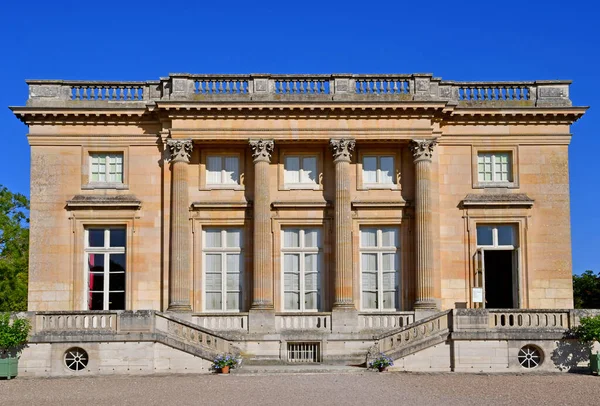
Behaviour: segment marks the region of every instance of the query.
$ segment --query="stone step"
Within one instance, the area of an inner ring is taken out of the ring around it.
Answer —
[[[320,373],[339,374],[349,374],[370,372],[369,370],[363,367],[340,365],[318,364],[312,364],[292,365],[287,364],[283,365],[244,365],[240,368],[231,370],[231,374],[250,375],[286,374],[316,374]]]

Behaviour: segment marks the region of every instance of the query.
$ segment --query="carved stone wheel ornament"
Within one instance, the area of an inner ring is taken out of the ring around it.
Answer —
[[[535,368],[539,366],[542,362],[542,354],[541,350],[537,347],[532,345],[526,345],[520,349],[518,356],[518,360],[522,367],[529,369]]]
[[[87,352],[81,348],[75,347],[66,351],[64,355],[64,362],[67,367],[71,370],[77,372],[85,369],[88,363],[89,359]]]

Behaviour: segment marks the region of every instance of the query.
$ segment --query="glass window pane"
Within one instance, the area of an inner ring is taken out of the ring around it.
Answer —
[[[238,157],[234,156],[226,156],[225,159],[225,178],[224,183],[231,184],[239,184],[239,161]]]
[[[287,291],[299,291],[299,274],[291,273],[287,272],[285,273],[284,274],[284,290]]]
[[[220,273],[207,273],[205,277],[205,289],[208,291],[216,291],[220,293],[222,289],[222,277]]]
[[[284,162],[284,183],[300,183],[299,169],[300,171],[300,161],[299,157],[295,156],[286,156]]]
[[[383,253],[382,256],[382,269],[383,271],[396,270],[396,254],[392,253]]]
[[[232,272],[239,273],[241,269],[241,259],[242,259],[241,255],[237,254],[227,254],[227,272]]]
[[[207,156],[206,173],[206,184],[220,184],[221,182],[222,161],[222,157],[218,156]]]
[[[511,245],[516,246],[514,227],[509,225],[502,225],[497,227],[498,233],[498,245]]]
[[[240,274],[238,273],[228,273],[227,276],[227,290],[235,292],[240,291]]]
[[[88,300],[88,310],[104,310],[104,293],[100,292],[98,293],[89,293]]]
[[[382,246],[385,247],[396,247],[398,246],[397,239],[397,235],[398,233],[396,229],[382,229]]]
[[[235,311],[240,310],[241,294],[238,292],[229,292],[228,294],[227,292],[226,303],[226,310],[228,310]]]
[[[305,303],[304,305],[306,310],[317,310],[318,308],[318,293],[316,292],[307,292],[309,293],[305,293]]]
[[[376,242],[377,230],[375,229],[368,228],[364,228],[362,229],[361,230],[361,246],[364,247],[376,247]]]
[[[125,289],[125,285],[126,281],[125,277],[125,273],[111,273],[109,277],[109,290],[112,291],[124,291]]]
[[[126,268],[126,258],[125,254],[110,254],[109,259],[109,271],[112,272],[124,272]]]
[[[89,271],[92,272],[104,272],[104,254],[89,254],[88,259],[88,263]]]
[[[284,272],[299,273],[299,255],[297,254],[285,254],[284,257]]]
[[[306,273],[305,276],[304,280],[305,284],[305,287],[304,287],[306,291],[316,291],[318,288],[318,273],[314,272],[310,272],[312,273]]]
[[[221,230],[219,229],[206,229],[205,232],[205,247],[210,248],[219,248],[222,246],[221,239]]]
[[[482,245],[489,246],[493,245],[493,227],[489,226],[477,226],[477,245],[484,246]]]
[[[363,157],[363,183],[377,183],[377,157]]]
[[[284,247],[288,248],[292,247],[299,247],[299,230],[297,229],[285,229],[284,232]]]
[[[110,247],[125,247],[126,245],[126,230],[123,228],[116,228],[114,229],[110,229],[109,233],[110,239]]]
[[[218,293],[213,292],[209,292],[207,293],[206,294],[206,309],[209,310],[222,310],[222,296],[220,292]]]
[[[109,295],[109,310],[125,310],[125,293],[123,292],[110,292]]]
[[[227,241],[227,247],[230,248],[241,248],[241,230],[235,229],[231,229],[226,231]]]
[[[104,247],[104,229],[88,229],[88,246],[91,247]]]
[[[317,229],[306,229],[304,233],[305,239],[305,247],[310,247],[315,248],[319,246],[319,230]]]
[[[300,181],[303,183],[317,183],[316,174],[317,171],[316,166],[316,157],[303,157],[302,174],[302,178]]]
[[[104,290],[104,273],[89,273],[88,280],[88,287],[89,291],[98,291],[103,292]]]
[[[206,271],[209,272],[219,272],[219,274],[222,270],[221,258],[221,254],[206,254],[205,259],[206,257]]]
[[[384,272],[382,276],[382,288],[385,290],[395,290],[397,286],[397,273],[395,272]]]
[[[380,158],[381,169],[380,171],[381,177],[380,182],[389,184],[390,183],[394,183],[394,158],[390,156],[384,156]]]
[[[317,272],[318,268],[318,254],[305,254],[304,260],[305,264],[305,272]]]
[[[396,292],[388,291],[390,292],[383,292],[383,308],[386,309],[395,309],[396,307]]]
[[[362,287],[363,291],[376,291],[378,287],[377,284],[377,273],[373,272],[363,272],[362,275]]]
[[[377,254],[367,254],[364,253],[361,255],[362,259],[362,270],[365,271],[376,271],[377,269]]]
[[[290,292],[286,292],[284,296],[286,297],[284,298],[285,304],[285,309],[288,310],[298,310],[300,309],[299,302],[299,293]]]
[[[368,309],[376,309],[377,307],[376,302],[377,304],[377,293],[375,292],[363,292],[363,305],[362,303],[363,308]]]

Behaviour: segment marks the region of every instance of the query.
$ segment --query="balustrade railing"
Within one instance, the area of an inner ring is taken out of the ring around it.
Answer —
[[[451,316],[451,309],[423,319],[403,328],[388,332],[378,337],[379,350],[383,353],[392,350],[399,350],[424,341],[433,336],[441,334],[448,331],[449,325],[449,319]]]
[[[521,310],[510,311],[502,310],[500,311],[490,310],[488,315],[489,327],[503,329],[525,329],[548,328],[566,329],[569,328],[569,311],[549,311]]]
[[[359,314],[358,319],[359,328],[363,330],[375,330],[379,329],[402,328],[414,322],[414,312],[393,312],[391,313],[363,313]]]
[[[276,315],[276,327],[278,331],[301,330],[331,331],[331,314],[318,313],[320,314],[280,314]]]
[[[155,329],[183,342],[188,344],[205,346],[215,351],[222,352],[231,352],[233,348],[232,344],[225,339],[219,336],[192,324],[177,320],[160,313],[156,313],[155,324]]]
[[[35,314],[35,328],[36,332],[51,331],[83,331],[90,330],[115,332],[117,328],[118,313],[109,312],[59,312],[55,313],[49,312]]]
[[[213,314],[204,314],[194,315],[192,318],[194,323],[203,328],[219,331],[248,331],[248,314],[238,314],[225,315]]]
[[[168,77],[146,82],[29,80],[30,91],[28,105],[34,106],[39,105],[49,106],[60,101],[96,103],[141,102],[168,100],[183,100],[210,101],[216,99],[225,101],[229,98],[233,101],[246,100],[250,101],[279,100],[284,96],[286,100],[329,101],[362,101],[370,99],[387,102],[414,100],[436,100],[442,102],[452,101],[467,106],[489,105],[500,106],[570,106],[569,81],[491,82],[467,82],[445,81],[427,74],[404,75],[400,74],[380,75],[290,75],[262,74],[258,75],[226,74],[217,75],[203,74],[173,74]]]

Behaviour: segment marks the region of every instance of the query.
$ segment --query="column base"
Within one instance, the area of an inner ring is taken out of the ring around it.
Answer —
[[[259,309],[255,308],[249,310],[248,322],[249,332],[252,333],[262,333],[260,334],[276,333],[275,312],[274,308],[268,309]]]
[[[337,305],[332,310],[332,333],[358,333],[358,312],[353,305],[343,306]]]
[[[437,304],[434,300],[421,300],[414,303],[413,308],[415,312],[415,321],[428,317],[440,311]]]
[[[166,310],[172,312],[191,313],[192,311],[191,305],[179,304],[170,304]]]

